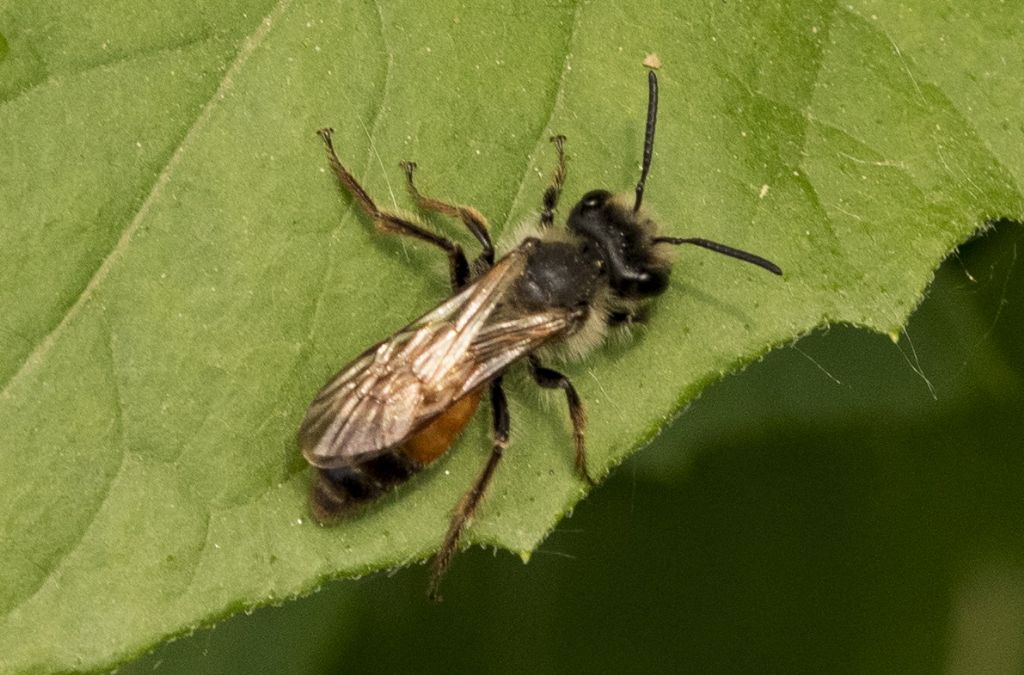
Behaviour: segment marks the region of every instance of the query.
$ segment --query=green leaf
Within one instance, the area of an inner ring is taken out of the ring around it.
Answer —
[[[329,576],[354,576],[423,559],[437,548],[450,509],[482,465],[488,447],[486,416],[481,414],[452,453],[364,516],[338,528],[317,528],[306,515],[307,473],[293,436],[311,395],[345,361],[445,296],[445,269],[435,252],[382,237],[337,193],[313,130],[331,124],[343,158],[382,204],[406,207],[397,160],[416,159],[421,189],[481,208],[507,246],[514,224],[534,214],[553,159],[547,136],[565,133],[571,158],[566,202],[595,186],[626,190],[635,182],[646,100],[642,59],[651,51],[661,58],[662,108],[647,202],[669,234],[705,236],[763,254],[787,270],[783,279],[699,250],[681,251],[671,288],[632,345],[613,344],[567,369],[587,401],[592,465],[605,472],[639,447],[709,382],[817,326],[843,321],[897,336],[943,257],[991,217],[1023,218],[1022,7],[1000,6],[966,12],[967,3],[875,2],[747,5],[691,2],[488,5],[306,3],[282,2],[200,4],[12,3],[0,10],[0,139],[0,236],[6,264],[0,266],[0,541],[0,667],[11,671],[109,667],[174,635],[238,610],[307,592]],[[543,402],[523,380],[511,387],[514,441],[467,539],[528,554],[586,490],[573,474],[568,427],[561,399]]]
[[[1024,241],[1021,224],[1008,224],[961,247],[944,263],[906,328],[907,340],[896,346],[885,336],[841,325],[815,333],[712,386],[650,445],[628,461],[548,536],[525,567],[512,557],[467,550],[445,584],[445,604],[422,602],[423,569],[416,567],[351,583],[337,582],[302,600],[244,615],[161,648],[123,669],[124,674],[216,672],[220,675],[254,672],[465,672],[486,664],[488,672],[660,672],[666,663],[713,664],[712,670],[807,672],[931,672],[971,663],[970,672],[1014,672],[1024,589],[1016,563],[1024,554],[1021,535],[1024,409],[1024,278],[1015,252]],[[743,630],[743,649],[736,646],[737,626]]]
[[[1024,235],[1020,224],[1008,224],[963,246],[942,267],[906,328],[907,340],[896,346],[887,337],[841,325],[817,332],[710,387],[643,452],[632,457],[547,537],[528,565],[481,550],[467,551],[445,583],[445,604],[422,602],[423,570],[416,567],[351,583],[334,583],[305,599],[242,616],[163,647],[123,669],[126,675],[254,672],[465,672],[486,664],[488,672],[661,672],[665,663],[710,664],[715,671],[850,672],[933,672],[969,666],[969,672],[1014,672],[1024,589],[1016,562],[1024,555],[1021,535],[1024,409],[1024,278],[1015,255]],[[743,631],[743,649],[736,649],[737,626]],[[915,369],[928,376],[938,400]]]

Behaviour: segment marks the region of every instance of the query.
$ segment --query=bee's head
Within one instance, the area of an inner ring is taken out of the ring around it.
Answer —
[[[567,224],[571,231],[595,245],[598,255],[602,258],[609,277],[609,287],[620,297],[637,299],[658,295],[667,288],[670,268],[663,259],[654,255],[650,224],[642,223],[643,216],[615,200],[610,192],[603,190],[594,190],[585,194],[570,212]]]
[[[585,194],[573,208],[569,216],[567,225],[570,230],[594,245],[607,271],[611,290],[621,297],[636,299],[658,295],[667,288],[670,268],[665,260],[654,255],[653,227],[640,211],[646,179],[652,159],[658,95],[657,79],[653,71],[648,71],[649,97],[641,177],[636,187],[635,200],[631,209],[622,205],[607,190],[593,190]]]
[[[657,246],[687,244],[699,246],[758,266],[775,274],[782,274],[782,270],[772,262],[754,254],[706,239],[656,236],[654,224],[643,213],[641,209],[646,181],[652,160],[658,101],[658,85],[655,73],[648,72],[649,97],[641,171],[632,206],[626,206],[625,200],[615,199],[610,191],[593,190],[585,194],[570,212],[567,225],[570,230],[594,246],[596,255],[602,260],[611,290],[622,298],[640,299],[659,295],[667,289],[671,267],[666,257],[656,252]]]

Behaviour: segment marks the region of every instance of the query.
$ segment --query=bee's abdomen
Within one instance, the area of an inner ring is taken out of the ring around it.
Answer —
[[[379,497],[406,480],[421,468],[420,464],[409,459],[399,450],[391,450],[372,459],[353,465],[329,469],[317,469],[312,488],[311,503],[315,517],[322,522],[330,522],[343,516],[349,511]]]
[[[312,488],[311,499],[312,510],[319,521],[328,523],[345,516],[348,512],[381,496],[439,457],[449,448],[471,419],[481,400],[482,389],[478,389],[458,400],[444,412],[410,437],[402,444],[371,459],[336,468],[317,468]]]
[[[402,446],[402,451],[407,458],[422,465],[428,464],[434,461],[450,448],[472,418],[481,400],[482,389],[477,389],[459,399],[440,415],[405,441]]]

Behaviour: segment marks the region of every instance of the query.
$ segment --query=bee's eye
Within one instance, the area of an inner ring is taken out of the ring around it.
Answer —
[[[610,197],[610,193],[603,190],[594,190],[584,195],[579,202],[579,209],[586,211],[590,211],[603,207]]]

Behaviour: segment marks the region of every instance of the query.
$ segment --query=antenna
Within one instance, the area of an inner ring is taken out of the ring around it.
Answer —
[[[651,69],[648,73],[649,93],[649,98],[646,124],[641,177],[635,189],[635,201],[633,209],[634,213],[638,211],[642,202],[646,180],[648,175],[652,159],[658,104],[658,84],[655,72]]]
[[[676,245],[681,244],[689,244],[699,246],[758,266],[776,275],[783,275],[782,269],[774,263],[766,259],[751,253],[709,240],[700,238],[654,237],[653,243],[664,243]]]

